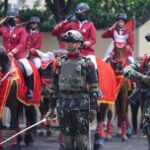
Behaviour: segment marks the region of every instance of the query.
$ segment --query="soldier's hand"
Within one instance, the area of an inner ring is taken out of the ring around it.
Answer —
[[[130,70],[130,69],[131,68],[127,67],[123,69],[123,73],[125,77],[128,77]]]
[[[146,75],[143,75],[142,78],[142,82],[148,85],[150,85],[150,77]]]
[[[108,29],[111,30],[117,26],[118,22],[117,21]]]
[[[75,21],[76,20],[76,16],[73,14],[69,14],[68,16],[67,14],[66,20],[67,18],[68,22]]]
[[[36,50],[37,49],[33,48],[29,50],[31,51],[30,52],[33,54],[37,54]]]
[[[1,20],[0,21],[0,25],[1,25],[6,21],[7,17],[6,17]]]
[[[13,57],[14,56],[12,52],[8,52],[10,53],[7,53],[7,55]]]
[[[90,110],[89,117],[90,122],[93,122],[96,118],[96,110]]]
[[[47,118],[53,115],[54,113],[54,109],[52,108],[50,108],[44,117],[45,118]]]
[[[87,48],[91,46],[91,42],[89,41],[85,41],[84,44],[85,48]]]

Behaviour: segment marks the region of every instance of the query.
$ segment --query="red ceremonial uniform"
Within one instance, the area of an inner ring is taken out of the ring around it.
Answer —
[[[43,37],[41,32],[37,30],[33,32],[32,30],[27,30],[27,38],[26,49],[29,50],[33,48],[36,49],[40,50],[42,45]],[[30,53],[30,55],[32,58],[39,57],[38,55]]]
[[[118,39],[120,37],[121,40],[123,40],[122,37],[123,39],[126,35],[126,45],[129,45],[133,51],[133,43],[134,43],[133,39],[133,35],[132,31],[126,28],[121,29],[115,28],[110,29],[112,30],[109,29],[102,33],[102,38],[112,38],[115,42],[115,34],[118,34]],[[132,56],[132,52],[128,50],[126,50],[126,55],[127,57]]]
[[[26,32],[24,27],[20,26],[16,26],[12,28],[9,26],[2,26],[0,29],[0,35],[2,35],[3,41],[3,45],[7,51],[7,52],[11,52],[11,49],[12,51],[15,47],[18,51],[15,55],[14,53],[14,57],[17,59],[20,59],[25,57],[25,52],[26,36]]]
[[[82,33],[84,40],[84,42],[89,41],[90,43],[90,45],[88,47],[81,49],[81,54],[85,56],[90,54],[95,55],[95,51],[92,47],[96,42],[96,31],[95,27],[93,23],[86,20],[82,23],[78,21],[70,22],[61,22],[57,25],[55,27],[52,31],[52,34],[55,36],[59,36],[68,31],[69,30],[76,30]]]

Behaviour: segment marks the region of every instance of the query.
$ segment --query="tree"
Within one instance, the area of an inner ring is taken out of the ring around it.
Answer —
[[[56,22],[60,22],[63,18],[64,19],[65,16],[70,12],[73,1],[74,0],[45,0],[46,4],[47,4],[47,8],[52,11],[52,12],[54,15]]]
[[[8,0],[4,0],[4,14],[8,13],[7,12],[8,6]]]

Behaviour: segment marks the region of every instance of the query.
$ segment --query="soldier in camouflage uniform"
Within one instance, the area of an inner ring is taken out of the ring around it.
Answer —
[[[81,47],[83,40],[81,33],[75,30],[70,30],[64,34],[64,40],[66,43],[68,54],[65,56],[60,57],[56,63],[56,67],[53,72],[52,88],[51,89],[52,108],[57,108],[58,118],[61,130],[64,135],[64,144],[65,150],[87,150],[87,144],[86,140],[88,136],[89,128],[89,114],[96,110],[97,104],[97,99],[101,94],[98,88],[98,83],[97,74],[94,65],[91,60],[82,56],[81,55],[78,50]]]
[[[138,90],[140,93],[140,101],[142,109],[143,121],[143,128],[144,132],[147,136],[148,141],[149,145],[149,149],[147,150],[150,150],[150,56],[146,55],[142,58],[138,58],[136,62],[128,66],[124,69],[124,75],[128,78],[134,81],[136,81],[140,83],[140,88]],[[149,34],[144,37],[148,40],[146,41],[150,41],[150,34]]]

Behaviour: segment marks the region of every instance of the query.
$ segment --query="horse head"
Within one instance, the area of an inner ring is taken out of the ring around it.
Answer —
[[[4,47],[0,46],[0,68],[1,68],[0,72],[3,74],[7,73],[9,71],[11,63],[6,51],[6,49]]]
[[[119,42],[115,41],[114,44],[114,49],[112,54],[111,61],[112,67],[116,70],[122,71],[123,68],[126,64],[125,49],[126,51],[126,42]]]

